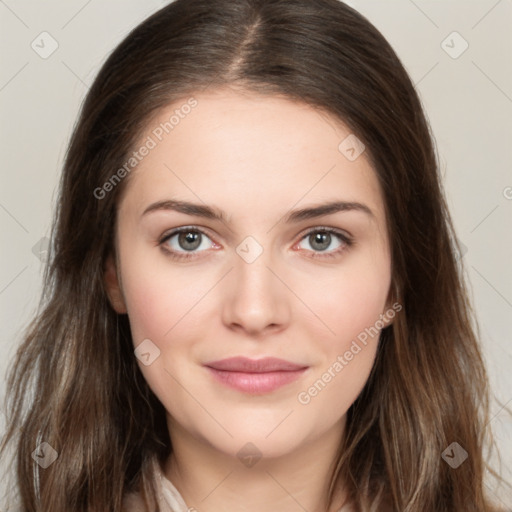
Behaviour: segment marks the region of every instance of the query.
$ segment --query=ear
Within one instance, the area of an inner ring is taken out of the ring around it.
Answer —
[[[122,314],[127,313],[127,310],[119,280],[115,260],[112,254],[110,254],[105,261],[104,272],[104,282],[106,291],[110,302],[113,308],[117,313]]]

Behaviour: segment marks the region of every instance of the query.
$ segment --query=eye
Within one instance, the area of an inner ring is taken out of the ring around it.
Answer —
[[[198,250],[202,245],[203,249],[208,249],[208,244],[203,243],[205,238],[209,239],[208,235],[203,231],[197,228],[189,227],[180,227],[165,235],[159,242],[163,249],[171,257],[177,259],[186,259],[194,257],[196,252],[203,252]],[[213,243],[209,246],[220,247]]]
[[[301,242],[306,241],[309,243],[313,251],[311,256],[315,258],[334,257],[345,251],[348,248],[353,245],[353,240],[346,234],[336,229],[324,227],[316,227],[309,231],[301,240]],[[338,241],[333,250],[328,250],[336,239]]]
[[[211,241],[210,237],[202,230],[198,228],[185,226],[176,229],[164,235],[159,242],[159,244],[169,257],[178,260],[184,260],[196,257],[198,252],[202,252],[210,248],[220,248],[220,246]],[[336,229],[324,227],[317,227],[310,230],[302,237],[300,243],[295,245],[303,250],[300,244],[307,241],[313,249],[304,249],[312,253],[310,257],[317,258],[325,258],[334,257],[347,250],[354,242],[350,236]],[[328,250],[337,239],[337,244],[334,249]],[[210,240],[211,244],[205,243],[206,239]]]

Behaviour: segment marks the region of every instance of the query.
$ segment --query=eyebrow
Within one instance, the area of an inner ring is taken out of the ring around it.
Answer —
[[[363,203],[357,202],[337,201],[333,201],[317,205],[292,211],[285,216],[285,223],[296,223],[302,221],[340,212],[357,211],[367,214],[371,217],[375,217],[371,209]],[[152,212],[163,210],[167,210],[174,211],[185,214],[225,222],[227,221],[225,212],[218,208],[179,200],[163,200],[151,204],[145,209],[141,216],[142,217]]]

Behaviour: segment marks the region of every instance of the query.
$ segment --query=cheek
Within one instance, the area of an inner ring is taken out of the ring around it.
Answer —
[[[135,278],[125,290],[126,294],[127,309],[134,343],[135,346],[144,339],[159,340],[171,328],[173,319],[171,313],[174,309],[176,298],[169,293],[165,293],[165,288],[159,283],[152,283],[147,280],[141,281]]]
[[[143,339],[147,338],[162,341],[171,337],[174,330],[179,328],[182,321],[186,323],[187,317],[196,303],[198,303],[208,290],[208,281],[196,275],[193,279],[186,279],[178,272],[169,272],[169,266],[144,265],[140,260],[134,259],[127,261],[123,270],[124,286],[124,294],[135,346]]]
[[[384,310],[390,279],[386,259],[355,258],[342,267],[311,273],[293,270],[285,278],[294,292],[283,296],[288,302],[289,339],[301,341],[294,348],[300,356],[309,357],[314,370],[309,377],[282,398],[298,413],[290,426],[284,426],[272,441],[264,440],[266,433],[282,419],[282,404],[275,408],[266,408],[266,413],[252,405],[226,408],[226,400],[232,400],[229,394],[221,395],[218,389],[205,386],[205,377],[197,365],[212,343],[221,338],[215,328],[223,328],[219,318],[225,296],[213,287],[221,274],[206,265],[185,272],[177,266],[174,270],[169,264],[142,263],[143,258],[134,254],[124,262],[123,272],[125,297],[135,346],[148,337],[159,347],[162,355],[149,366],[139,365],[146,381],[172,417],[198,435],[214,437],[220,428],[189,396],[200,397],[214,418],[220,418],[236,432],[262,435],[262,445],[281,447],[303,436],[320,434],[339,421],[359,395],[369,376],[374,360],[379,336],[370,337],[365,330],[371,328]]]
[[[373,326],[384,311],[390,280],[388,261],[384,254],[377,258],[367,254],[363,257],[355,258],[334,271],[320,272],[308,277],[304,274],[287,276],[300,302],[296,304],[294,297],[290,295],[290,332],[296,328],[304,330],[324,354],[344,352],[353,340]],[[219,309],[208,304],[208,293],[216,282],[214,269],[207,266],[202,268],[198,267],[186,277],[183,270],[178,268],[172,269],[167,261],[157,262],[153,259],[149,264],[144,264],[144,254],[132,254],[123,263],[123,288],[135,346],[147,338],[154,340],[162,350],[169,340],[182,337],[184,328],[189,339],[205,320],[212,321],[211,315],[219,314]]]
[[[312,413],[320,414],[327,423],[333,422],[348,410],[363,388],[370,374],[378,347],[381,324],[381,314],[385,313],[386,302],[391,278],[388,260],[383,257],[378,260],[371,258],[359,260],[357,265],[352,265],[324,282],[320,281],[315,293],[309,293],[308,302],[312,311],[318,311],[318,318],[311,316],[306,327],[314,344],[314,348],[321,357],[316,370],[297,396],[298,403]]]
[[[332,354],[333,349],[342,350],[361,334],[361,339],[372,328],[385,312],[386,303],[391,279],[389,268],[386,259],[380,261],[370,260],[373,264],[365,264],[364,259],[360,264],[348,266],[326,280],[317,280],[314,288],[302,290],[305,301],[317,317],[312,317],[311,322],[315,321],[322,329],[326,352]]]
[[[323,330],[321,335],[317,335],[313,341],[316,352],[321,356],[317,368],[298,393],[296,399],[304,413],[317,417],[319,422],[325,425],[333,424],[347,412],[366,384],[374,363],[379,341],[380,327],[378,321],[384,310],[388,290],[387,278],[378,280],[360,278],[343,280],[344,287],[340,287],[327,297],[319,294],[315,305],[321,313],[323,322],[330,327],[328,331]],[[311,324],[310,335],[314,333],[315,327]]]
[[[329,359],[329,362],[312,377],[297,394],[296,399],[297,406],[302,414],[311,418],[317,429],[325,428],[338,422],[347,412],[362,391],[367,381],[374,363],[377,347],[377,343],[365,345],[356,342],[346,351],[340,353]]]
[[[149,366],[139,362],[139,367],[147,383],[167,409],[171,410],[174,403],[181,403],[180,398],[181,388],[171,376],[175,375],[181,380],[175,366],[189,355],[189,340],[200,334],[194,330],[200,329],[201,324],[194,315],[200,310],[193,306],[198,303],[208,289],[201,281],[180,279],[178,273],[162,272],[157,268],[145,269],[140,266],[125,265],[125,284],[124,289],[130,326],[135,348],[144,340],[149,339],[158,348],[159,354]],[[172,395],[173,403],[169,402]]]

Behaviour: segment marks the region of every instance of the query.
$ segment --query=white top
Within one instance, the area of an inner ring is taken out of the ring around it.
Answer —
[[[185,503],[181,495],[171,481],[167,479],[162,471],[158,462],[155,457],[153,464],[155,469],[157,493],[158,504],[160,508],[161,512],[189,512],[189,508]],[[123,504],[123,510],[127,512],[145,512],[142,497],[137,493],[130,493],[125,498]]]
[[[186,504],[181,495],[171,481],[166,478],[159,465],[158,461],[154,458],[153,462],[155,470],[156,479],[158,504],[161,512],[189,512],[195,510],[194,508],[189,508]],[[123,512],[145,512],[142,498],[136,493],[131,493],[125,496],[123,503]],[[351,508],[342,507],[338,512],[351,512]]]

